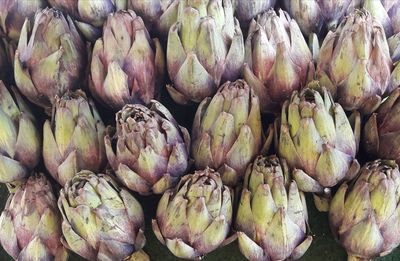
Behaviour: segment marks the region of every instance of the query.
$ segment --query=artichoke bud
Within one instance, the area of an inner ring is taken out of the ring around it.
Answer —
[[[31,176],[9,196],[5,208],[0,217],[0,241],[3,248],[14,260],[55,260],[66,261],[68,256],[66,248],[62,245],[60,240],[61,234],[61,219],[57,207],[56,198],[53,193],[51,183],[47,180],[43,174],[36,173]]]
[[[307,235],[307,221],[308,217],[304,194],[299,190],[295,181],[290,182],[289,173],[289,169],[285,160],[281,160],[276,156],[258,156],[247,168],[243,191],[240,200],[236,222],[236,228],[238,232],[239,248],[243,255],[249,260],[275,260],[298,259],[306,252],[312,241],[312,237]]]
[[[139,254],[138,251],[142,251],[146,241],[144,234],[144,216],[142,208],[138,201],[124,188],[120,188],[117,184],[110,176],[103,174],[96,174],[90,171],[85,170],[74,175],[60,192],[60,196],[58,200],[58,206],[62,216],[62,228],[63,236],[61,239],[64,245],[77,254],[88,260],[126,260]]]
[[[262,148],[263,138],[259,100],[249,85],[244,80],[238,80],[234,82],[227,82],[223,84],[212,99],[207,98],[202,101],[197,110],[193,124],[192,133],[192,154],[197,168],[201,169],[209,166],[218,170],[225,184],[234,186],[243,178],[247,164],[252,161]]]
[[[158,97],[160,87],[164,80],[165,60],[163,51],[160,42],[156,39],[151,39],[142,19],[129,9],[128,11],[119,11],[109,15],[103,29],[103,36],[96,41],[93,50],[90,72],[90,80],[89,87],[91,92],[95,98],[108,107],[114,110],[119,110],[126,104],[132,103],[149,104],[152,99]]]
[[[228,187],[223,185],[219,174],[212,169],[206,168],[205,170],[197,171],[193,174],[184,176],[176,187],[165,192],[160,201],[157,210],[156,218],[152,222],[153,230],[159,241],[166,245],[171,252],[179,258],[192,259],[201,259],[205,254],[209,253],[225,243],[231,241],[227,237],[229,233],[232,220],[232,193]]]
[[[7,89],[1,80],[0,82],[0,116],[2,124],[0,126],[0,182],[7,183],[15,183],[26,178],[39,162],[41,146],[41,141],[38,130],[36,126],[36,121],[28,106],[14,87]]]
[[[78,172],[83,169],[98,172],[105,168],[106,158],[104,143],[105,127],[93,102],[87,98],[83,91],[78,90],[74,92],[68,92],[61,97],[56,97],[56,101],[53,108],[53,115],[51,121],[47,120],[44,124],[43,131],[43,155],[45,166],[50,173],[62,186]]]
[[[239,20],[243,25],[246,29],[248,26],[250,21],[254,18],[259,14],[268,10],[274,7],[276,0],[252,0],[244,1],[236,0],[235,11],[236,9],[236,14]]]
[[[360,170],[356,179],[349,183],[343,183],[336,193],[332,200],[329,214],[329,218],[331,229],[335,237],[346,250],[350,258],[364,260],[368,260],[375,257],[387,255],[400,244],[400,226],[399,217],[400,213],[399,209],[400,193],[400,173],[397,164],[392,160],[377,160],[366,163]],[[364,240],[359,241],[361,234]]]
[[[86,48],[70,17],[66,17],[58,10],[47,8],[36,13],[34,22],[32,26],[28,19],[26,20],[22,29],[20,38],[14,59],[15,80],[18,88],[29,100],[45,109],[48,114],[51,110],[51,107],[54,102],[55,95],[62,96],[66,91],[75,89],[82,78],[86,62]]]
[[[105,138],[106,154],[111,166],[114,170],[119,180],[127,187],[132,190],[145,195],[153,193],[160,194],[176,184],[181,176],[184,175],[189,167],[189,151],[190,137],[187,130],[183,127],[179,126],[169,111],[160,103],[153,100],[148,107],[137,104],[129,104],[116,114],[116,130],[114,131],[110,128]]]
[[[276,121],[276,143],[278,147],[279,156],[285,159],[291,169],[296,169],[293,176],[301,191],[323,194],[330,191],[329,188],[333,187],[344,180],[348,180],[354,177],[354,172],[358,171],[359,165],[355,158],[358,147],[360,124],[360,115],[356,112],[352,118],[351,123],[340,104],[334,103],[330,94],[324,87],[320,88],[316,82],[312,82],[310,87],[320,89],[321,93],[314,89],[306,88],[299,92],[294,92],[290,100],[285,103],[283,108],[280,122]]]

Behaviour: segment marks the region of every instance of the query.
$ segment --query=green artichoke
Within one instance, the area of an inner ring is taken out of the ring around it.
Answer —
[[[317,64],[317,77],[321,82],[323,86],[326,86],[336,100],[342,105],[344,109],[349,111],[358,110],[365,114],[373,112],[381,102],[381,96],[391,91],[388,86],[392,64],[388,45],[383,28],[367,11],[361,10],[356,10],[344,19],[339,26],[336,31],[330,31],[324,40],[321,47],[320,54]]]
[[[381,105],[376,112],[371,115],[364,127],[362,143],[365,150],[368,156],[387,159],[393,159],[400,163],[400,124],[399,120],[400,102],[400,89],[396,88],[392,93]],[[400,70],[400,66],[397,66],[398,76],[397,81],[400,88]]]
[[[200,259],[206,254],[229,242],[232,239],[227,239],[230,229],[232,218],[232,194],[228,187],[223,185],[219,174],[211,169],[207,168],[205,169],[183,177],[175,189],[167,190],[159,201],[156,215],[156,219],[152,220],[153,231],[160,242],[168,247],[169,250],[176,256],[180,258],[191,259]]]
[[[54,106],[52,119],[45,122],[43,129],[43,155],[45,166],[49,172],[62,186],[78,172],[81,170],[89,170],[97,173],[105,168],[106,158],[104,143],[105,128],[93,102],[87,98],[83,91],[79,90],[75,92],[66,92],[61,98],[57,97]]]
[[[238,19],[243,25],[244,27],[253,19],[258,15],[269,10],[269,9],[274,7],[276,0],[249,0],[245,1],[241,0],[235,0],[235,8]]]
[[[16,189],[15,193],[10,195],[6,204],[5,208],[0,217],[0,241],[3,248],[13,259],[18,260],[41,261],[45,260],[66,261],[68,255],[60,240],[61,234],[61,218],[58,211],[55,197],[50,183],[43,174],[33,174],[22,186]],[[5,260],[4,255],[1,260]]]
[[[116,183],[110,176],[102,174],[95,174],[89,171],[81,171],[74,176],[65,186],[60,192],[60,196],[58,200],[58,206],[62,214],[63,219],[62,224],[62,230],[63,236],[61,240],[66,247],[83,257],[89,260],[109,261],[114,260],[135,260],[135,255],[144,255],[146,258],[139,260],[149,260],[144,253],[142,249],[145,244],[144,225],[144,216],[142,208],[138,201],[126,190],[119,187]]]
[[[189,6],[181,9],[180,18],[170,29],[168,37],[167,50],[167,66],[172,85],[167,85],[167,90],[175,102],[182,104],[186,104],[190,101],[199,102],[205,98],[213,95],[217,90],[220,84],[228,80],[236,80],[240,75],[242,69],[244,58],[244,49],[243,36],[238,21],[233,16],[233,8],[230,0],[216,0],[211,2],[209,13],[205,4],[209,1],[197,1],[199,6]]]
[[[13,87],[9,91],[5,86],[1,80],[0,82],[0,168],[0,182],[7,183],[18,181],[27,177],[32,169],[38,164],[41,152],[41,140],[36,125],[36,121],[29,108],[20,95]]]
[[[243,177],[247,166],[256,156],[262,148],[263,136],[263,132],[261,124],[260,105],[257,97],[244,80],[238,80],[235,82],[228,82],[221,86],[213,98],[205,98],[198,107],[193,124],[192,131],[192,155],[195,161],[196,168],[201,169],[209,167],[216,169],[221,175],[224,184],[232,186],[236,185]]]
[[[15,43],[17,43],[19,39],[22,27],[24,23],[25,19],[32,19],[37,11],[46,7],[48,2],[45,0],[2,0],[0,3],[0,28],[2,32],[7,38],[9,40]]]
[[[313,192],[324,197],[315,196],[317,208],[322,211],[328,211],[327,201],[318,201],[330,196],[330,189],[344,180],[351,180],[359,169],[358,161],[355,157],[358,149],[360,130],[360,117],[358,113],[353,114],[352,120],[353,126],[352,126],[343,109],[339,104],[333,102],[332,97],[326,89],[322,87],[322,95],[315,90],[307,88],[299,92],[294,92],[290,100],[286,101],[282,109],[281,120],[276,120],[276,133],[275,137],[278,144],[278,152],[280,157],[286,159],[290,168],[293,169],[293,177],[301,191],[308,192]]]
[[[137,104],[129,104],[116,114],[116,131],[109,126],[105,139],[106,154],[109,162],[119,180],[128,188],[141,194],[146,195],[153,193],[160,194],[175,185],[181,176],[185,174],[189,167],[189,155],[190,137],[188,131],[177,123],[169,111],[160,103],[153,100],[148,107]]]
[[[274,156],[258,156],[253,163],[248,166],[244,182],[244,186],[239,205],[236,220],[236,229],[238,231],[239,248],[243,255],[249,260],[255,261],[294,260],[300,258],[308,249],[312,241],[312,236],[307,236],[307,218],[308,220],[307,208],[304,194],[298,190],[297,185],[295,181],[290,181],[289,170],[285,160],[280,161],[278,157]]]
[[[139,103],[148,104],[152,99],[157,97],[161,85],[164,84],[163,79],[165,67],[165,58],[162,48],[158,39],[151,39],[147,30],[141,18],[129,9],[128,11],[121,11],[109,15],[103,29],[103,37],[97,40],[94,46],[92,57],[90,75],[90,90],[94,97],[102,103],[115,110],[121,109],[125,104],[134,103]]]
[[[94,41],[101,36],[101,29],[108,15],[109,14],[117,11],[126,8],[126,0],[96,0],[92,1],[84,0],[76,0],[72,1],[68,0],[48,0],[49,4],[53,7],[57,9],[62,11],[72,17],[75,21],[77,27],[87,40]]]
[[[346,13],[352,6],[352,2],[355,2],[355,0],[326,0],[322,1],[318,0],[284,0],[284,7],[289,13],[297,22],[302,32],[307,36],[309,36],[313,33],[320,35],[324,30],[329,29],[334,30],[346,14]]]
[[[281,10],[277,13],[272,9],[257,16],[256,20],[252,19],[245,45],[246,55],[244,69],[244,78],[259,97],[263,112],[277,112],[285,100],[289,98],[291,94],[294,90],[298,90],[307,83],[308,76],[314,72],[314,67],[311,53],[303,36],[295,20],[291,19],[287,13]]]
[[[46,8],[35,15],[35,21],[32,28],[30,28],[30,23],[27,19],[23,26],[17,49],[15,55],[14,65],[15,75],[15,80],[18,88],[30,101],[46,109],[48,113],[51,111],[51,106],[56,95],[61,96],[68,90],[74,89],[80,83],[86,62],[86,47],[75,27],[72,21],[69,17],[65,18],[60,11]]]
[[[366,163],[361,169],[356,180],[354,182],[342,184],[336,193],[332,200],[329,214],[329,218],[331,229],[335,237],[346,250],[349,256],[349,260],[371,260],[375,257],[387,255],[400,244],[400,173],[397,165],[394,161],[386,160],[374,160],[376,161]]]

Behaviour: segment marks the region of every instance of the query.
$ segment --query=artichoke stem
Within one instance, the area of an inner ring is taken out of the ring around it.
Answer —
[[[127,261],[150,261],[150,258],[147,253],[146,253],[142,250],[138,250],[140,251],[137,251],[131,255],[128,259],[125,260]]]
[[[348,254],[348,256],[347,261],[372,261],[372,259],[367,259],[355,256]]]

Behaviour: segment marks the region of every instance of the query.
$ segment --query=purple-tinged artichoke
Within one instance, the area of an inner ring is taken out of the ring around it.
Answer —
[[[81,82],[86,62],[86,47],[75,27],[72,21],[68,16],[66,19],[60,11],[47,8],[35,14],[35,20],[32,28],[30,23],[27,19],[23,26],[17,49],[15,55],[14,65],[15,75],[15,80],[18,88],[30,101],[46,109],[49,114],[51,107],[56,95],[61,96],[68,90],[76,89]]]
[[[284,0],[284,7],[288,12],[297,22],[302,32],[307,36],[309,36],[313,33],[320,35],[321,31],[326,29],[330,29],[334,30],[346,14],[351,5],[355,0],[305,0]]]
[[[327,211],[329,202],[325,199],[330,197],[330,189],[345,180],[351,180],[360,167],[356,157],[358,147],[360,131],[360,117],[358,113],[353,114],[352,121],[353,127],[340,104],[335,103],[327,90],[322,87],[322,96],[318,91],[307,88],[299,92],[294,92],[290,100],[286,101],[282,109],[281,120],[276,120],[276,139],[279,156],[287,161],[290,168],[294,170],[292,174],[300,190],[315,193],[314,197],[317,208],[321,211]]]
[[[376,257],[387,255],[400,244],[400,173],[397,165],[394,161],[386,160],[374,160],[376,161],[366,163],[361,169],[356,180],[350,183],[345,183],[341,185],[332,200],[329,215],[330,224],[333,235],[346,250],[349,256],[348,260],[356,261],[371,260]]]
[[[78,91],[65,93],[61,98],[57,97],[54,106],[52,119],[45,122],[43,129],[43,156],[45,165],[50,174],[63,186],[77,173],[81,170],[89,170],[97,173],[104,169],[106,162],[106,157],[104,144],[105,128],[93,102],[87,98],[83,91],[77,90]]]
[[[276,0],[245,0],[247,1],[239,0],[234,0],[235,4],[235,9],[237,18],[241,22],[244,27],[248,27],[247,26],[252,19],[253,19],[258,15],[274,7]]]
[[[2,0],[0,3],[0,28],[2,32],[8,39],[16,43],[18,42],[20,36],[21,30],[26,19],[32,19],[37,11],[46,7],[47,7],[47,0]]]
[[[126,104],[135,103],[148,104],[153,99],[158,97],[159,89],[164,83],[165,58],[162,48],[158,39],[151,39],[147,30],[141,18],[129,9],[128,11],[121,11],[109,15],[103,29],[103,36],[97,40],[94,46],[92,57],[90,79],[89,87],[94,97],[101,102],[114,110],[119,110]]]
[[[314,67],[311,53],[303,36],[295,20],[291,19],[287,13],[281,10],[277,13],[272,9],[257,16],[256,20],[252,19],[245,45],[246,55],[244,69],[244,78],[253,89],[260,99],[261,109],[264,112],[277,112],[285,100],[289,98],[292,92],[299,89],[307,84],[308,76],[314,72]]]
[[[185,174],[189,167],[189,157],[190,137],[188,131],[177,123],[169,111],[160,103],[153,100],[148,107],[137,104],[129,104],[116,114],[116,131],[109,127],[107,135],[105,137],[105,143],[107,158],[117,177],[126,187],[143,195],[147,195],[152,193],[161,194],[166,190],[174,186],[178,181],[181,176]]]
[[[36,121],[29,108],[15,88],[7,89],[4,84],[0,81],[0,166],[0,182],[7,183],[12,183],[26,178],[34,168],[38,164],[41,152],[41,140],[36,125]]]
[[[207,13],[203,10],[207,8],[199,4],[202,8],[190,6],[183,8],[180,14],[180,18],[170,29],[168,37],[167,50],[167,66],[172,85],[167,85],[167,90],[175,102],[182,104],[186,104],[191,101],[196,102],[200,102],[205,98],[213,95],[221,84],[227,81],[235,80],[239,78],[242,69],[244,58],[244,49],[243,36],[238,21],[233,16],[232,5],[230,0],[223,1],[223,4],[217,0],[212,2],[216,8],[212,9],[213,13]]]
[[[390,53],[393,63],[400,61],[400,32],[387,39],[389,47]]]
[[[220,174],[211,169],[207,168],[205,169],[183,177],[175,189],[167,190],[162,197],[159,202],[156,215],[156,219],[152,220],[153,231],[160,242],[168,247],[171,252],[179,258],[192,259],[200,259],[209,253],[221,246],[231,242],[232,238],[227,238],[229,233],[232,220],[232,207],[233,195],[228,187],[223,185]]]
[[[377,111],[370,116],[364,127],[362,143],[365,150],[368,156],[386,159],[393,159],[400,163],[400,123],[399,119],[400,103],[400,88],[397,87],[391,94],[380,106]],[[397,66],[398,75],[397,78],[398,86],[400,87],[400,66]]]
[[[62,261],[66,261],[68,255],[66,250],[61,243],[60,238],[62,234],[61,229],[61,218],[57,208],[57,202],[52,190],[51,183],[47,180],[43,174],[33,174],[24,184],[16,189],[15,193],[10,195],[6,204],[5,208],[0,217],[0,241],[3,248],[13,259],[22,261],[26,260],[35,261],[49,260]],[[2,260],[6,259],[3,255]]]
[[[94,41],[101,36],[102,29],[103,25],[109,14],[117,11],[126,8],[126,0],[57,0],[48,0],[49,4],[53,7],[57,9],[62,11],[73,18],[79,31],[81,32],[88,41]]]
[[[362,8],[370,12],[373,17],[382,25],[385,31],[386,37],[389,37],[395,34],[400,32],[400,2],[391,0],[364,0],[360,2],[358,8]]]
[[[236,229],[238,232],[238,239],[240,251],[248,260],[257,261],[263,261],[292,260],[299,259],[308,249],[312,241],[312,236],[307,236],[307,218],[308,220],[307,208],[304,194],[299,190],[295,181],[290,181],[289,170],[285,160],[280,161],[278,157],[274,156],[265,157],[263,156],[258,156],[255,161],[248,166],[244,182],[244,186],[239,205],[236,220]]]
[[[258,98],[246,82],[242,80],[238,80],[234,82],[228,82],[221,86],[213,98],[208,97],[202,101],[197,110],[193,124],[192,131],[192,154],[197,169],[202,169],[209,167],[216,169],[221,175],[224,184],[235,186],[244,176],[247,165],[258,155],[262,148],[263,144],[263,132],[261,122],[260,106]]]
[[[336,31],[330,31],[323,42],[320,50],[320,54],[317,64],[317,77],[321,82],[332,94],[334,98],[348,111],[357,110],[364,114],[368,114],[374,111],[379,105],[381,101],[381,96],[391,91],[388,86],[392,64],[388,45],[383,28],[367,11],[361,10],[356,10],[341,22]]]
[[[154,28],[162,38],[167,37],[169,31],[171,26],[182,19],[183,10],[187,7],[197,9],[201,17],[211,16],[211,17],[215,18],[216,22],[221,26],[227,23],[231,23],[234,11],[232,4],[232,0],[158,0],[128,0],[127,6],[128,8],[134,10],[138,15],[142,17],[149,29],[154,27]]]
[[[88,260],[141,260],[145,261],[150,259],[142,250],[146,241],[144,233],[144,216],[142,208],[138,201],[125,189],[119,187],[115,181],[109,176],[104,174],[95,174],[89,171],[81,171],[74,176],[65,186],[60,192],[60,196],[58,200],[58,206],[63,216],[62,227],[62,231],[63,235],[61,239],[62,243],[69,249]],[[141,256],[141,259],[134,259],[137,255]]]

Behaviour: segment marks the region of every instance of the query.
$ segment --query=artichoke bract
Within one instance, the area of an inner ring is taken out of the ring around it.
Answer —
[[[345,18],[335,31],[330,31],[323,42],[320,51],[320,55],[317,62],[317,67],[316,76],[321,82],[323,86],[327,87],[337,101],[348,111],[357,110],[364,114],[369,114],[375,110],[381,101],[381,96],[391,91],[388,86],[392,64],[388,45],[383,28],[366,10],[356,10]]]
[[[168,247],[169,250],[176,256],[180,258],[191,259],[200,259],[206,254],[231,241],[231,238],[227,238],[232,220],[232,201],[233,196],[229,188],[223,185],[222,181],[218,173],[211,169],[208,168],[183,177],[175,189],[167,190],[159,201],[156,215],[156,219],[152,220],[153,231],[160,242]]]
[[[284,7],[288,12],[297,22],[301,30],[306,36],[310,36],[312,33],[316,33],[318,36],[325,29],[330,29],[334,30],[345,15],[348,10],[351,6],[352,2],[355,2],[355,0],[326,0],[322,1],[318,0],[309,0],[305,1],[301,0],[284,0]]]
[[[68,255],[60,240],[61,234],[61,218],[57,208],[57,202],[52,190],[51,183],[46,179],[44,175],[35,173],[21,186],[16,189],[15,193],[10,195],[6,204],[5,208],[0,217],[0,241],[3,248],[6,252],[16,260],[28,260],[37,261],[44,260],[67,261]]]
[[[247,166],[256,156],[262,148],[263,136],[263,132],[261,124],[260,106],[258,98],[245,81],[241,80],[233,82],[228,82],[221,86],[213,98],[208,97],[202,101],[197,110],[194,120],[192,130],[192,154],[197,169],[202,169],[208,166],[217,170],[225,184],[232,186],[236,185],[243,177]]]
[[[5,36],[14,43],[18,42],[22,27],[26,18],[32,19],[37,11],[46,7],[47,5],[47,0],[32,0],[28,1],[24,0],[5,0],[0,2],[0,27]]]
[[[49,4],[53,7],[57,9],[62,11],[72,17],[75,21],[77,27],[87,40],[94,41],[101,36],[101,29],[104,23],[107,18],[108,14],[115,12],[121,9],[126,9],[126,0],[97,0],[93,1],[83,0],[76,0],[72,1],[68,0],[48,0]]]
[[[95,174],[89,171],[81,171],[74,176],[65,186],[60,192],[60,196],[58,200],[58,206],[62,214],[62,234],[61,241],[67,248],[78,254],[86,259],[91,260],[107,261],[112,260],[150,260],[142,250],[146,240],[144,233],[144,216],[142,208],[138,201],[125,189],[119,187],[115,181],[109,176],[104,174]],[[137,255],[144,255],[143,259],[133,259]]]
[[[300,258],[308,249],[312,241],[312,236],[307,236],[307,218],[308,220],[307,208],[304,194],[299,190],[295,181],[290,181],[289,169],[284,159],[280,161],[278,157],[274,156],[258,156],[253,163],[248,166],[244,182],[244,187],[241,196],[236,219],[236,229],[238,232],[238,239],[240,251],[249,260],[255,261],[278,260],[294,260]]]
[[[300,190],[307,192],[313,192],[317,208],[322,211],[328,211],[327,201],[323,199],[330,197],[330,189],[345,180],[351,180],[359,169],[359,163],[355,157],[358,149],[360,132],[360,116],[357,112],[352,115],[351,124],[342,107],[333,101],[332,97],[326,89],[322,87],[322,95],[316,90],[306,88],[299,92],[294,92],[290,100],[286,101],[282,109],[281,119],[276,121],[275,128],[276,133],[275,137],[278,144],[278,154],[287,161],[290,168],[294,170],[292,174]]]
[[[390,53],[392,60],[394,63],[400,61],[400,32],[387,39],[388,41],[388,42]]]
[[[15,88],[7,89],[1,80],[0,82],[0,168],[0,182],[9,183],[19,181],[27,177],[32,169],[38,164],[41,152],[41,140],[36,125],[36,121],[29,108]]]
[[[30,23],[27,19],[22,28],[17,50],[16,50],[14,63],[15,77],[15,81],[20,91],[32,102],[46,109],[48,113],[51,111],[51,106],[56,95],[61,96],[68,90],[75,89],[81,81],[86,63],[86,47],[75,27],[72,21],[68,16],[66,19],[60,11],[47,8],[35,14],[35,20],[32,28]]]
[[[289,98],[292,92],[306,85],[309,74],[313,74],[314,67],[311,53],[303,36],[295,20],[291,19],[287,13],[281,10],[277,13],[272,9],[257,16],[256,20],[252,19],[245,45],[246,56],[243,75],[245,79],[259,97],[263,112],[277,112],[285,100]]]
[[[142,19],[129,9],[128,11],[120,11],[109,15],[103,29],[103,36],[96,41],[93,50],[90,73],[90,81],[89,88],[94,97],[107,106],[115,110],[121,109],[125,104],[134,103],[149,104],[151,99],[158,97],[159,89],[163,83],[163,79],[165,67],[165,59],[162,48],[158,39],[151,39]]]
[[[107,158],[117,177],[126,187],[143,195],[147,195],[152,193],[159,194],[170,188],[176,184],[181,176],[185,174],[189,167],[189,157],[190,137],[188,131],[183,127],[179,125],[168,110],[160,103],[154,100],[148,107],[138,104],[134,105],[130,104],[126,106],[116,114],[116,130],[110,127],[108,129],[107,134],[104,138]]]
[[[44,124],[43,131],[43,156],[45,165],[50,174],[63,186],[80,170],[90,170],[94,172],[100,172],[106,163],[106,157],[104,144],[105,128],[93,102],[87,98],[83,91],[77,90],[78,91],[65,93],[61,98],[57,97],[55,102],[51,121],[47,119]]]
[[[362,167],[358,176],[354,182],[342,184],[336,193],[332,200],[329,215],[329,220],[331,229],[334,236],[346,250],[349,256],[349,260],[371,260],[376,257],[387,255],[400,244],[400,175],[398,167],[394,161],[386,160],[377,160],[367,163]]]
[[[373,157],[377,157],[387,159],[393,159],[400,163],[400,123],[398,119],[398,116],[400,108],[400,88],[396,88],[392,93],[380,106],[377,111],[370,116],[364,127],[362,142],[364,148],[368,156]],[[398,66],[398,71],[399,75],[397,80],[400,87],[400,66]]]
[[[239,0],[235,0],[235,9],[238,20],[242,23],[244,27],[248,27],[245,25],[247,24],[254,18],[259,14],[264,12],[275,6],[276,0],[249,0],[245,1]]]
[[[377,19],[384,29],[387,37],[389,37],[395,34],[400,32],[400,2],[396,1],[386,0],[364,0],[361,5],[361,7],[369,11],[373,17]]]
[[[210,1],[213,3],[211,11],[207,14],[204,10],[207,7],[200,3],[200,7],[192,6],[185,7],[181,12],[180,19],[170,29],[168,37],[167,50],[167,66],[172,85],[167,85],[167,90],[175,102],[182,104],[186,104],[190,102],[200,102],[205,98],[213,95],[217,90],[220,85],[226,81],[236,80],[240,75],[242,69],[244,58],[244,50],[243,35],[238,22],[233,16],[233,11],[232,3],[228,0]]]

